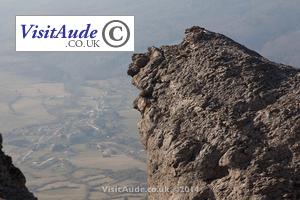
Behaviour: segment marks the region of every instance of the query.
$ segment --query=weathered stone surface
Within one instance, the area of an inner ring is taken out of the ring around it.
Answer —
[[[192,27],[186,31],[186,36],[181,44],[157,48],[151,47],[146,54],[135,54],[129,69],[128,74],[132,76],[132,83],[142,92],[134,103],[134,107],[141,112],[142,118],[139,124],[141,139],[148,152],[148,187],[169,187],[170,189],[182,186],[187,186],[197,191],[186,193],[171,192],[167,193],[149,193],[149,200],[185,199],[198,200],[206,199],[255,200],[300,199],[300,72],[292,67],[272,62],[221,34],[211,32],[199,27]]]
[[[2,150],[2,137],[0,133],[0,199],[11,200],[36,200],[32,193],[29,192],[25,185],[26,181],[25,177],[24,176],[21,171],[12,164],[12,160],[10,156],[5,155],[3,151]]]

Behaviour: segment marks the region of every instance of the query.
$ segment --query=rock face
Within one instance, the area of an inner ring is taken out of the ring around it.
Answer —
[[[272,62],[221,34],[211,32],[199,27],[193,27],[186,30],[186,36],[181,44],[159,48],[151,47],[146,54],[134,54],[127,73],[132,77],[132,83],[141,91],[139,96],[134,103],[134,107],[139,110],[142,116],[139,126],[141,140],[147,149],[148,161],[148,186],[158,188],[169,187],[169,192],[149,193],[149,200],[207,200],[222,200],[226,199],[235,200],[280,200],[284,199],[295,200],[300,199],[300,72],[294,68]]]
[[[2,137],[0,134],[0,200],[4,199],[7,200],[36,200],[36,199],[28,190],[25,185],[26,181],[24,176],[21,171],[12,164],[12,162],[11,157],[8,156],[3,153],[2,148]]]

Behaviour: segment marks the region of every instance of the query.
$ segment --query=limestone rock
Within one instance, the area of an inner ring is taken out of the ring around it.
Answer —
[[[185,200],[225,200],[279,200],[283,199],[296,200],[300,199],[300,71],[287,65],[272,62],[223,35],[209,31],[199,27],[193,27],[186,30],[186,36],[180,44],[158,48],[152,47],[146,54],[135,54],[129,68],[128,73],[132,78],[132,83],[142,92],[135,102],[135,108],[141,112],[142,117],[139,127],[142,142],[147,150],[148,160],[148,187],[165,187],[170,188],[170,192],[160,193],[149,193],[149,200],[171,200],[176,199]],[[174,190],[186,186],[188,192],[179,192]]]

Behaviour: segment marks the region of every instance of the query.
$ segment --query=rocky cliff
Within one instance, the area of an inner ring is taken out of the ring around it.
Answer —
[[[12,164],[12,162],[11,157],[8,156],[3,153],[2,148],[2,137],[0,134],[0,200],[4,199],[7,200],[34,200],[36,199],[28,190],[25,185],[26,181],[24,176],[21,171]]]
[[[127,73],[132,77],[132,83],[141,91],[133,106],[139,110],[142,116],[139,126],[141,139],[147,150],[148,160],[148,186],[158,188],[169,187],[169,192],[155,193],[149,193],[149,200],[200,200],[213,199],[222,200],[226,199],[235,200],[280,200],[284,199],[295,200],[300,199],[300,72],[292,67],[272,62],[223,35],[209,31],[199,27],[192,27],[186,31],[186,36],[180,44],[158,48],[152,47],[146,54],[134,54]]]

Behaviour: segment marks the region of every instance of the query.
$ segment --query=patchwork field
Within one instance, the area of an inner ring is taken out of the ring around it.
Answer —
[[[130,87],[123,84],[124,80],[120,78],[105,80],[97,80],[84,82],[81,87],[71,88],[64,83],[43,82],[39,80],[33,80],[6,72],[0,72],[0,91],[2,95],[0,99],[0,127],[5,141],[4,150],[13,157],[13,161],[23,172],[27,178],[27,185],[36,195],[40,200],[57,200],[61,199],[80,200],[124,199],[126,197],[130,199],[146,199],[145,194],[141,193],[132,194],[122,193],[108,193],[103,191],[103,186],[146,186],[145,163],[145,153],[138,139],[136,124],[138,117],[138,113],[132,109],[131,103],[135,94]]]

